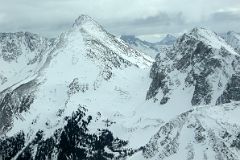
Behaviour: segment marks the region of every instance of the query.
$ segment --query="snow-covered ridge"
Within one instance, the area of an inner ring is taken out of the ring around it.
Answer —
[[[194,28],[193,30],[180,37],[174,45],[173,49],[165,54],[159,54],[156,59],[156,61],[153,65],[150,76],[154,79],[153,80],[147,95],[147,99],[153,98],[155,102],[160,100],[160,104],[166,104],[170,100],[172,104],[178,101],[186,106],[206,104],[214,104],[225,103],[234,100],[239,100],[240,96],[233,96],[233,90],[235,95],[239,92],[236,87],[239,83],[238,82],[239,77],[238,76],[240,69],[239,56],[230,45],[229,45],[219,36],[215,33],[209,30],[201,28]],[[221,96],[224,95],[225,99]]]
[[[70,32],[80,32],[82,35],[87,47],[92,48],[90,49],[86,49],[91,53],[89,54],[94,54],[99,58],[103,56],[104,58],[109,57],[109,58],[115,56],[113,55],[118,56],[131,64],[135,65],[139,67],[147,67],[151,65],[154,60],[150,57],[136,50],[131,48],[122,41],[110,34],[100,25],[94,20],[90,17],[85,15],[80,15],[76,20],[74,24],[72,29],[70,29]],[[95,51],[93,46],[95,46],[98,48],[102,48],[102,50],[106,50],[102,52],[104,53],[97,51]],[[109,48],[103,48],[101,47],[103,46],[107,46]],[[107,51],[107,54],[103,55],[100,54],[106,53]],[[97,56],[95,52],[99,52]]]
[[[18,32],[16,33],[0,33],[0,66],[1,64],[0,73],[0,92],[9,87],[35,74],[39,69],[44,62],[47,56],[47,50],[52,47],[53,40],[42,37],[38,35],[27,32]]]
[[[0,114],[1,124],[0,122],[1,136],[6,137],[17,136],[19,132],[23,132],[25,140],[23,145],[27,145],[31,143],[37,133],[41,130],[45,139],[52,136],[55,131],[63,129],[66,124],[65,118],[73,113],[81,106],[86,106],[92,116],[100,112],[101,118],[97,116],[95,118],[100,119],[97,124],[93,123],[92,129],[88,128],[91,132],[95,132],[98,128],[102,129],[109,128],[109,121],[118,122],[115,127],[114,134],[118,133],[116,130],[124,127],[124,131],[117,136],[127,138],[127,131],[130,127],[125,125],[122,121],[127,121],[129,117],[134,111],[137,106],[145,101],[145,93],[150,82],[147,74],[153,61],[153,59],[140,52],[135,50],[114,36],[108,33],[91,19],[84,16],[80,16],[77,21],[78,25],[75,25],[55,39],[54,44],[45,53],[46,57],[39,67],[40,68],[36,74],[14,85],[11,90],[6,90],[1,93]],[[6,155],[11,152],[4,153],[4,149],[0,148],[0,154]],[[35,152],[38,144],[32,148]],[[1,144],[5,142],[0,139]],[[22,154],[14,155],[18,156]]]
[[[237,33],[232,31],[227,32],[229,33],[223,35],[223,39],[225,39],[227,43],[233,47],[238,54],[240,54],[240,34]]]
[[[190,33],[189,35],[197,39],[198,40],[199,40],[206,43],[207,45],[211,45],[213,48],[220,49],[221,47],[225,48],[233,54],[237,54],[236,53],[232,47],[228,44],[227,45],[226,41],[222,38],[216,33],[208,29],[202,28],[194,28]]]
[[[239,74],[240,68],[240,58],[226,42],[214,33],[205,29],[195,29],[179,38],[172,48],[160,53],[153,64],[149,79],[149,71],[153,61],[150,57],[135,49],[109,33],[95,21],[86,15],[82,15],[75,22],[71,28],[62,34],[42,53],[44,58],[36,64],[36,68],[32,74],[20,81],[0,94],[0,158],[15,159],[55,159],[59,160],[66,159],[118,159],[122,160],[169,159],[205,159],[234,159],[239,159],[239,145],[240,139],[239,102],[232,101],[240,101],[240,78]]]
[[[72,26],[74,28],[78,29],[80,28],[86,30],[86,31],[94,36],[96,33],[97,35],[95,36],[103,36],[104,34],[108,34],[106,30],[94,20],[90,17],[86,15],[82,15],[77,18]],[[99,35],[100,34],[102,35]]]
[[[234,102],[234,103],[217,106],[204,106],[195,108],[183,113],[170,121],[165,123],[156,134],[152,137],[150,141],[143,150],[143,156],[148,159],[178,159],[180,156],[182,160],[197,159],[232,159],[236,160],[240,158],[239,153],[240,131],[239,120],[238,115],[240,111],[240,106],[239,102]]]

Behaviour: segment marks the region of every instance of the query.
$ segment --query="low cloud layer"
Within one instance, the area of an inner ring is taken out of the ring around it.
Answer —
[[[177,33],[186,31],[194,27],[204,27],[209,28],[217,32],[225,32],[231,30],[238,32],[240,32],[240,1],[238,0],[185,0],[130,0],[87,0],[43,0],[39,1],[27,0],[0,0],[0,32],[5,32],[28,31],[37,33],[52,37],[56,36],[71,26],[75,18],[82,14],[87,14],[94,18],[108,30],[112,33],[118,35],[125,34],[148,35],[153,35],[165,33]]]

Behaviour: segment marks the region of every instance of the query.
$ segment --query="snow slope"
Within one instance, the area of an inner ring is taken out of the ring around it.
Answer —
[[[217,104],[229,102],[232,100],[239,100],[237,85],[239,85],[239,56],[230,45],[229,45],[219,36],[215,33],[209,30],[201,28],[196,28],[179,38],[173,49],[165,54],[159,54],[156,59],[156,61],[153,65],[150,75],[153,80],[147,95],[147,99],[152,99],[162,105],[169,103],[172,104],[181,104],[184,106],[211,104]]]
[[[15,33],[0,33],[0,67],[1,65],[0,72],[0,91],[2,91],[8,87],[13,85],[35,74],[43,64],[46,58],[46,54],[45,54],[52,43],[52,41],[46,38],[38,36],[38,35],[26,32],[19,32]]]
[[[203,106],[194,108],[177,116],[169,121],[167,121],[151,139],[147,145],[137,154],[133,155],[130,159],[132,160],[143,159],[147,159],[156,160],[158,159],[175,160],[180,158],[185,160],[214,159],[227,159],[238,160],[240,157],[239,143],[240,141],[240,134],[239,129],[240,129],[238,116],[240,111],[240,106],[239,102],[232,102],[234,103],[217,106]]]
[[[232,31],[227,32],[229,33],[223,35],[222,37],[226,40],[226,42],[234,48],[236,52],[238,52],[240,55],[240,34],[237,33]]]
[[[27,146],[32,143],[39,131],[42,131],[44,139],[50,138],[58,130],[63,128],[66,124],[65,118],[72,115],[73,112],[77,111],[80,106],[87,108],[88,112],[96,121],[89,126],[89,132],[94,134],[100,129],[109,129],[113,134],[122,139],[129,140],[128,147],[133,148],[137,148],[146,143],[162,122],[160,119],[151,119],[151,117],[143,119],[134,116],[136,108],[145,102],[145,95],[150,82],[148,75],[153,60],[142,53],[131,48],[108,33],[98,24],[88,16],[82,15],[75,22],[69,30],[56,39],[56,44],[52,47],[44,64],[37,74],[33,81],[38,84],[33,86],[24,86],[23,95],[27,95],[31,96],[31,101],[26,109],[22,104],[20,97],[18,103],[12,107],[16,112],[12,113],[10,119],[12,125],[4,126],[4,135],[10,137],[17,135],[21,130],[26,136],[23,144]],[[15,98],[14,96],[9,98],[5,96],[2,100],[6,102],[2,104],[3,111],[8,105],[7,100]],[[32,156],[37,155],[38,144],[32,146],[31,151]],[[27,148],[18,151],[14,158],[20,157],[25,153]],[[3,112],[3,117],[9,117],[8,112]],[[18,112],[20,107],[24,107],[25,111]],[[139,132],[142,133],[141,137],[137,136]],[[13,96],[18,91],[13,90]],[[54,154],[59,156],[60,152]],[[143,135],[147,138],[142,139]],[[30,92],[33,87],[34,91]]]
[[[86,15],[78,17],[70,29],[59,36],[42,54],[45,55],[32,74],[24,74],[23,79],[8,81],[14,84],[0,93],[0,159],[85,159],[89,160],[104,159],[130,159],[134,160],[157,159],[205,159],[239,159],[239,122],[238,118],[239,112],[239,68],[239,56],[234,49],[215,33],[205,29],[197,28],[179,38],[173,48],[156,56],[156,62],[151,58],[143,53],[130,47],[121,40],[110,34],[94,20]]]

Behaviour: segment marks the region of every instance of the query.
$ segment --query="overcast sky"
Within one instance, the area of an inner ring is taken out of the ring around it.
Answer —
[[[225,32],[231,30],[238,32],[240,32],[240,0],[0,0],[0,32],[5,32],[28,31],[38,33],[47,36],[54,37],[68,28],[69,28],[77,17],[82,14],[87,14],[96,20],[110,32],[116,35],[128,34],[132,34],[151,39],[152,38],[157,37],[165,33],[179,33],[184,32],[194,27],[205,27],[213,30],[217,32]]]

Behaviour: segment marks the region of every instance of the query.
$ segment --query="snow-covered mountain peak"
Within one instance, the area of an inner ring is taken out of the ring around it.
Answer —
[[[136,107],[145,102],[145,93],[150,82],[148,76],[148,72],[153,61],[153,59],[138,51],[132,48],[119,39],[107,32],[94,21],[90,18],[85,16],[80,16],[69,30],[63,33],[55,41],[49,52],[43,52],[45,56],[40,66],[41,70],[37,74],[25,76],[21,84],[18,80],[15,88],[0,93],[0,158],[1,160],[2,155],[9,158],[20,157],[24,154],[26,150],[16,150],[11,147],[2,148],[4,142],[1,137],[5,133],[10,136],[20,132],[24,132],[22,138],[28,135],[22,144],[27,145],[31,143],[32,139],[40,132],[44,138],[49,138],[53,136],[53,133],[61,132],[66,124],[66,117],[70,117],[76,111],[80,117],[77,124],[85,123],[93,118],[93,126],[89,127],[89,132],[94,134],[104,128],[108,128],[112,124],[118,123],[113,126],[114,134],[118,133],[118,137],[123,137],[128,139],[128,124],[121,121],[127,121],[128,117],[132,115]],[[87,121],[82,121],[81,117],[86,114],[84,110],[79,112],[78,108],[86,108],[93,117],[89,117]],[[35,143],[30,154],[35,157],[35,151],[41,152],[37,143]],[[61,155],[60,151],[54,155],[49,156],[51,160],[57,154]],[[73,131],[80,133],[74,125]],[[118,131],[125,127],[124,133]],[[54,144],[60,143],[58,139]],[[74,115],[72,119],[77,119]],[[90,146],[85,148],[89,150]],[[76,158],[80,160],[85,158]],[[81,141],[80,144],[86,143]],[[88,131],[88,127],[84,130]],[[137,135],[137,132],[132,133]],[[12,49],[10,44],[10,50]],[[76,136],[81,137],[82,135]]]
[[[202,28],[194,28],[191,32],[187,33],[180,37],[174,45],[173,49],[168,52],[164,55],[159,54],[156,59],[156,61],[153,65],[150,76],[154,79],[147,95],[147,99],[154,97],[156,102],[160,96],[160,104],[166,104],[171,99],[175,104],[179,99],[179,103],[184,103],[189,106],[193,105],[226,103],[231,101],[240,99],[238,95],[238,90],[236,86],[239,85],[239,77],[238,75],[240,67],[239,62],[239,56],[230,45],[227,44],[222,38],[212,31]],[[181,94],[184,97],[179,98]]]
[[[13,34],[0,34],[0,83],[0,111],[0,159],[51,159],[55,160],[70,159],[106,159],[133,160],[180,159],[178,158],[190,160],[197,159],[239,159],[240,145],[240,128],[239,123],[240,103],[231,101],[240,101],[240,58],[226,42],[212,31],[201,28],[196,28],[179,38],[174,45],[167,46],[162,51],[156,43],[148,43],[133,36],[125,37],[131,43],[146,51],[159,52],[154,64],[152,59],[136,49],[131,47],[105,30],[98,23],[88,16],[83,15],[78,18],[70,29],[54,40],[54,42],[34,34],[21,32]],[[167,42],[173,37],[166,35]],[[149,77],[149,69],[152,64],[150,76],[152,81]]]
[[[177,38],[174,36],[170,34],[167,34],[161,41],[156,43],[157,44],[164,45],[168,45],[166,46],[172,45],[176,42]]]
[[[95,23],[96,25],[96,21],[91,18],[90,16],[86,15],[80,15],[75,21],[73,25],[74,26],[79,26],[83,25],[87,23]]]
[[[89,17],[82,16],[78,19],[85,19],[83,24],[71,28],[67,31],[61,34],[61,36],[55,40],[54,45],[43,48],[40,53],[36,52],[25,52],[26,45],[24,41],[19,41],[20,45],[19,47],[15,47],[15,43],[6,43],[10,51],[25,51],[22,57],[23,61],[23,64],[17,62],[6,67],[2,70],[11,73],[10,78],[6,79],[4,73],[3,81],[6,85],[5,88],[14,85],[15,87],[0,93],[0,101],[4,102],[0,106],[0,127],[1,131],[0,134],[12,127],[12,121],[15,115],[21,114],[23,110],[19,110],[19,108],[25,99],[29,102],[29,106],[22,106],[27,111],[30,107],[31,109],[38,106],[38,102],[48,101],[47,109],[52,108],[54,111],[58,107],[64,107],[64,103],[60,106],[54,103],[60,99],[52,101],[50,97],[54,98],[58,94],[63,94],[64,100],[68,99],[68,92],[66,91],[71,83],[72,82],[77,85],[78,91],[82,90],[82,94],[87,90],[91,90],[90,99],[92,95],[96,94],[105,95],[105,93],[94,92],[104,84],[107,85],[108,82],[111,85],[109,93],[117,94],[121,91],[116,83],[121,83],[120,88],[125,88],[125,80],[121,81],[122,75],[128,73],[126,80],[128,80],[128,74],[132,74],[131,76],[139,76],[139,73],[144,72],[151,66],[153,59],[130,47],[114,36],[108,33],[97,30],[92,30],[93,25],[94,26],[98,27],[93,20],[89,21]],[[27,63],[29,57],[25,58],[27,54],[29,56],[40,54],[34,62],[36,61],[32,67]],[[42,114],[43,111],[37,107],[35,111],[28,111],[38,114]],[[11,103],[10,115],[7,110],[9,103]],[[18,70],[12,74],[11,72],[15,66]],[[47,101],[40,98],[41,96],[50,98]],[[5,62],[0,61],[0,65],[4,67]],[[113,85],[110,81],[116,81]],[[88,28],[86,24],[91,26]],[[25,94],[17,94],[20,92]],[[21,68],[26,68],[26,71]],[[19,42],[15,40],[12,42]],[[4,81],[10,81],[8,83]],[[24,44],[22,48],[20,47]]]
[[[196,27],[192,29],[189,33],[189,34],[197,36],[209,37],[210,36],[216,36],[218,35],[214,32],[206,28],[200,27]]]
[[[80,15],[75,21],[73,25],[73,30],[79,30],[79,28],[81,32],[87,32],[87,33],[92,35],[93,36],[102,36],[102,37],[106,34],[108,34],[106,30],[97,22],[89,16],[87,15]]]
[[[236,54],[236,53],[232,47],[226,43],[227,42],[216,33],[208,29],[199,27],[198,28],[194,28],[188,33],[184,34],[184,36],[189,37],[191,37],[206,44],[206,45],[210,45],[213,48],[218,49],[225,48],[231,52],[232,54]]]
[[[154,60],[150,57],[141,52],[134,49],[130,47],[113,35],[109,33],[100,25],[94,20],[90,16],[82,15],[78,18],[77,18],[72,28],[61,36],[66,40],[63,41],[70,41],[72,46],[74,42],[79,43],[80,38],[86,50],[88,56],[96,60],[104,62],[103,65],[112,65],[116,67],[134,65],[140,67],[147,67],[151,65]]]

